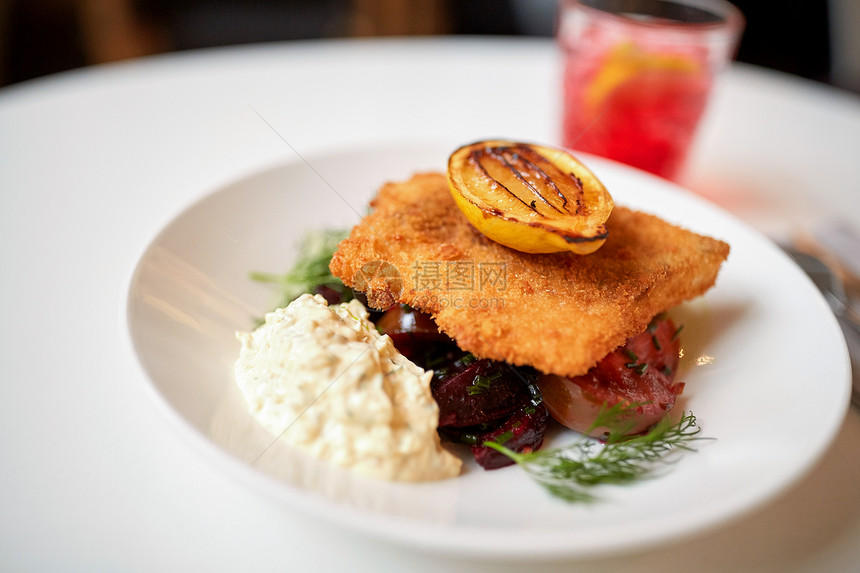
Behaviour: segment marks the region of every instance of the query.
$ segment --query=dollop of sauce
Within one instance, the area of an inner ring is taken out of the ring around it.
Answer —
[[[274,436],[319,458],[371,477],[397,481],[429,481],[458,476],[462,461],[442,447],[438,433],[439,409],[430,392],[431,371],[424,371],[399,353],[388,336],[379,334],[368,316],[366,308],[358,301],[329,306],[323,296],[304,294],[287,306],[267,314],[263,325],[252,332],[236,334],[242,347],[235,368],[236,381],[245,398],[251,414]]]

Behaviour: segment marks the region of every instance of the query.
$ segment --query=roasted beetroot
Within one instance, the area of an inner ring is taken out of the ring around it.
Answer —
[[[386,310],[376,322],[377,327],[383,334],[388,334],[399,351],[422,368],[435,370],[430,389],[440,409],[439,433],[445,439],[470,445],[476,461],[487,470],[512,465],[512,461],[501,453],[482,445],[485,441],[498,440],[511,449],[518,452],[535,450],[541,447],[549,416],[532,381],[535,375],[532,371],[516,368],[506,363],[477,358],[460,350],[450,338],[443,334],[429,316],[404,305],[399,305]]]
[[[511,416],[500,426],[495,429],[479,435],[478,440],[471,448],[475,461],[485,469],[495,469],[508,466],[514,463],[510,458],[494,449],[483,445],[486,441],[497,441],[509,449],[518,452],[531,452],[539,449],[543,442],[549,416],[546,408],[543,403],[526,405]]]
[[[435,370],[430,389],[440,409],[439,432],[442,437],[451,441],[469,444],[478,463],[488,470],[513,464],[508,457],[482,445],[487,440],[501,440],[509,448],[517,452],[536,450],[541,446],[549,415],[532,380],[535,375],[532,371],[515,368],[505,363],[475,357],[460,350],[448,336],[440,332],[431,317],[406,305],[396,305],[384,311],[377,311],[373,321],[380,332],[389,335],[398,351],[422,368]],[[315,292],[323,295],[332,305],[340,301],[340,292],[321,284]],[[355,293],[356,298],[367,304],[362,293]]]
[[[374,322],[381,333],[389,335],[398,351],[422,368],[429,369],[435,368],[441,364],[446,364],[463,354],[449,337],[439,331],[437,326],[430,316],[405,305],[395,305],[386,311]]]
[[[431,386],[431,392],[440,409],[439,426],[460,428],[493,422],[508,417],[530,399],[530,394],[526,385],[520,374],[507,364],[484,359],[471,361],[467,359],[461,359],[447,368],[435,371]]]
[[[340,287],[324,284],[319,284],[313,291],[313,293],[322,295],[326,300],[328,304],[333,305],[339,304],[350,299],[345,293],[345,287]]]
[[[514,413],[495,424],[485,424],[468,428],[440,428],[441,437],[450,441],[468,444],[477,463],[486,470],[509,466],[515,463],[510,458],[494,449],[483,445],[486,441],[496,441],[516,452],[528,452],[538,450],[542,445],[549,417],[546,407],[541,402],[530,402],[517,409]]]
[[[468,354],[444,369],[434,372],[431,391],[440,408],[439,433],[446,440],[469,444],[477,463],[486,469],[496,469],[514,463],[506,456],[482,444],[487,441],[499,441],[515,452],[538,450],[542,444],[549,416],[532,381],[533,373],[504,363],[488,360],[478,360]]]

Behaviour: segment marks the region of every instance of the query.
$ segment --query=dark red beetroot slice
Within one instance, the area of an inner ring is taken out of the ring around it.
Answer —
[[[340,304],[346,300],[344,289],[347,287],[337,288],[335,286],[322,284],[316,286],[314,289],[314,294],[320,294],[325,298],[328,304],[333,305]]]
[[[473,456],[479,465],[486,469],[496,469],[514,464],[510,458],[492,448],[482,445],[488,441],[498,441],[508,448],[516,452],[529,452],[539,449],[542,445],[549,417],[546,407],[542,404],[530,402],[520,408],[507,418],[487,427],[483,426],[467,428],[441,428],[440,433],[444,439],[470,445]]]
[[[428,352],[433,351],[439,344],[452,345],[451,339],[446,335],[440,332],[430,316],[415,310],[406,305],[396,305],[385,311],[375,323],[380,332],[389,335],[398,351],[411,360],[420,362]],[[424,367],[424,363],[418,365]]]
[[[484,441],[495,440],[502,436],[507,447],[517,452],[537,450],[542,444],[549,415],[544,405],[533,403],[536,399],[524,375],[505,363],[476,359],[470,355],[465,356],[446,335],[439,333],[438,328],[429,316],[404,305],[390,308],[376,321],[377,329],[390,336],[397,349],[423,368],[435,368],[431,391],[440,409],[439,431],[446,439],[471,444],[474,457],[479,464],[486,469],[500,468],[513,463],[507,456],[481,445]]]
[[[535,405],[529,404],[507,419],[502,425],[495,429],[478,435],[475,445],[471,446],[472,453],[477,463],[487,470],[504,467],[514,464],[513,460],[496,450],[482,445],[486,441],[493,441],[504,437],[503,445],[516,452],[529,452],[537,450],[542,446],[548,419],[547,409],[541,404]]]
[[[683,389],[683,383],[674,383],[680,345],[677,336],[677,330],[670,319],[658,316],[645,332],[628,340],[623,346],[608,355],[586,374],[574,378],[551,375],[543,375],[536,380],[547,408],[554,419],[571,429],[597,437],[604,436],[608,428],[591,428],[602,406],[612,406],[619,403],[639,404],[629,422],[629,434],[641,433],[660,420],[674,405],[677,397]]]
[[[440,409],[439,428],[461,428],[494,422],[511,415],[531,399],[531,395],[525,383],[510,366],[504,363],[481,359],[464,366],[457,363],[448,369],[436,372],[431,383],[431,392]]]

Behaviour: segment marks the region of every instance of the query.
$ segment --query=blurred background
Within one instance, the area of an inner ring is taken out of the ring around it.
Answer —
[[[304,40],[318,38],[368,37],[450,34],[485,35],[552,36],[558,0],[0,0],[0,87],[75,68],[174,51],[261,42]],[[744,12],[748,24],[736,59],[833,85],[860,93],[860,0],[735,0],[735,4]]]

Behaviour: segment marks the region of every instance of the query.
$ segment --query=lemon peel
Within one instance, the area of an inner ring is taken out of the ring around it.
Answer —
[[[649,72],[664,72],[693,73],[700,71],[700,64],[693,58],[679,54],[646,52],[631,42],[622,42],[610,51],[606,57],[606,61],[586,89],[584,95],[584,104],[591,110],[598,108],[618,87],[638,75]]]

